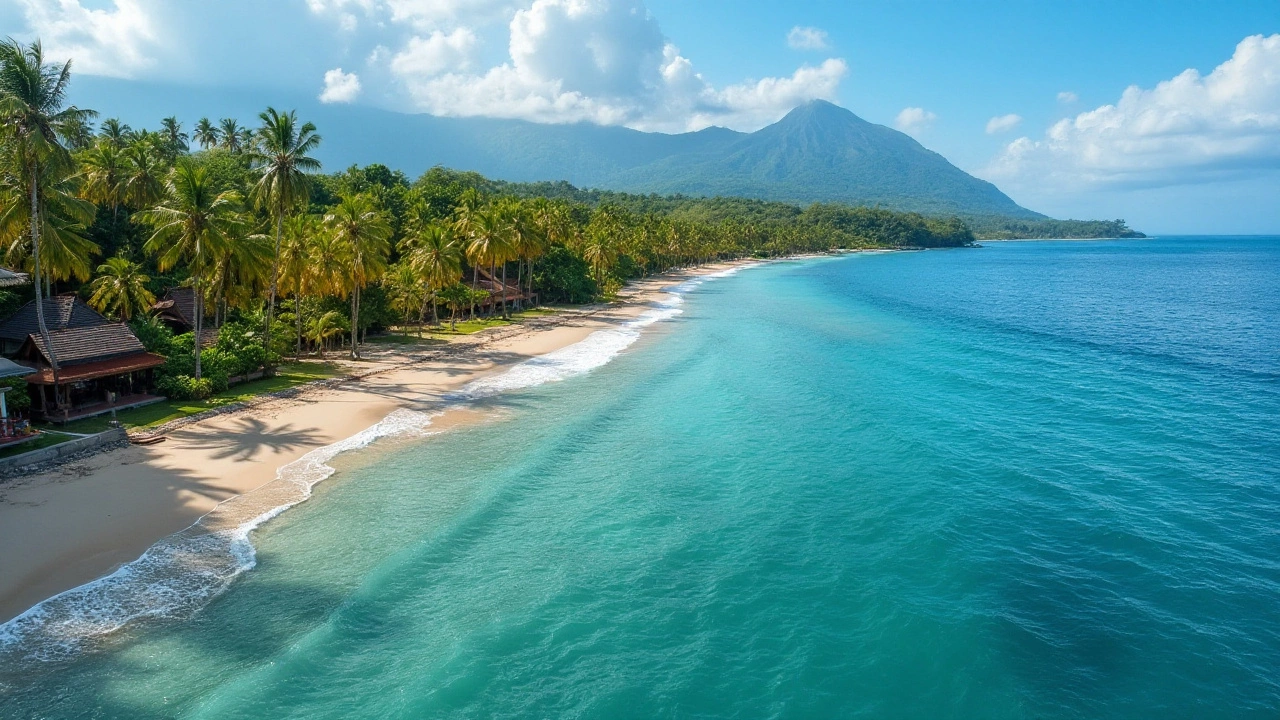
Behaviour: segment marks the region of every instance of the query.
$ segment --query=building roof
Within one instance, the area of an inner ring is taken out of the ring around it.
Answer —
[[[195,311],[195,296],[194,289],[190,287],[177,287],[168,289],[163,297],[152,306],[152,310],[157,312],[164,319],[194,327]]]
[[[145,352],[145,348],[128,327],[122,323],[109,323],[104,325],[73,328],[51,332],[50,337],[60,370],[65,366],[78,364]],[[42,337],[37,333],[31,333],[21,352],[24,357],[50,362],[48,353]],[[39,352],[37,359],[32,350]]]
[[[34,368],[16,363],[6,358],[0,358],[0,378],[19,376],[24,376],[33,372]]]
[[[165,363],[165,357],[145,352],[105,360],[85,363],[67,367],[60,367],[59,378],[61,384],[91,380],[156,367]],[[28,383],[40,385],[53,385],[53,373],[51,368],[44,368],[39,371],[26,377]]]
[[[30,282],[29,276],[25,273],[21,273],[10,270],[4,268],[0,268],[0,287],[11,287],[24,285]]]
[[[43,303],[46,326],[50,331],[106,325],[111,322],[94,310],[73,294],[68,294],[44,299]],[[26,304],[10,317],[0,323],[0,339],[22,342],[30,335],[39,331],[37,322],[35,300]]]

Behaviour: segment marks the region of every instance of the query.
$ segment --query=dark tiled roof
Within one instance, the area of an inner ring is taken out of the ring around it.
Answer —
[[[152,309],[158,312],[162,317],[169,318],[192,327],[194,326],[195,306],[195,297],[194,290],[189,287],[177,287],[168,289],[164,296],[153,305]]]
[[[145,348],[127,326],[121,323],[109,323],[104,325],[66,329],[49,333],[60,367],[79,363],[99,361],[121,356],[145,352]],[[49,362],[48,354],[42,338],[37,332],[28,336],[28,342],[37,351],[44,362]],[[31,353],[24,348],[24,355],[31,358]]]
[[[107,360],[84,363],[59,369],[59,381],[63,384],[73,382],[84,381],[157,367],[165,363],[165,358],[151,353],[144,352]],[[53,374],[51,368],[45,368],[26,377],[27,382],[35,384],[53,385]]]
[[[51,332],[68,328],[76,328],[91,327],[110,324],[107,319],[95,311],[74,295],[62,295],[52,298],[46,298],[43,303],[46,325]],[[22,342],[29,335],[38,332],[35,301],[32,301],[21,308],[12,316],[0,323],[0,339]]]

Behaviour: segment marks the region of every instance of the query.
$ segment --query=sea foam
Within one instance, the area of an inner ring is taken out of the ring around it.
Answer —
[[[671,287],[645,312],[614,327],[596,331],[579,342],[520,363],[504,371],[472,381],[444,398],[445,408],[431,414],[399,408],[371,427],[351,437],[311,451],[279,469],[274,481],[223,502],[190,526],[154,544],[138,558],[102,578],[51,597],[0,626],[0,663],[32,659],[50,661],[68,658],[128,625],[149,620],[179,619],[190,616],[231,585],[238,575],[256,566],[256,552],[249,535],[262,524],[310,497],[314,486],[336,472],[329,462],[342,453],[363,448],[383,437],[428,433],[432,418],[447,409],[503,393],[567,379],[605,365],[638,340],[644,328],[682,314],[683,296],[709,280],[731,276],[744,265],[681,282]]]

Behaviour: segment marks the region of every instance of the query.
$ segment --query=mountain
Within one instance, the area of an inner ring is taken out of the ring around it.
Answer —
[[[452,118],[399,113],[358,106],[321,104],[308,98],[273,96],[276,107],[298,108],[300,117],[314,121],[325,141],[317,155],[331,171],[353,164],[382,163],[414,177],[434,165],[479,172],[491,178],[513,181],[565,180],[579,187],[642,193],[739,196],[804,204],[816,201],[868,205],[933,214],[992,215],[1029,219],[1045,217],[1017,205],[993,185],[969,175],[903,133],[865,121],[849,111],[824,101],[812,101],[795,109],[777,123],[750,134],[715,127],[684,134],[651,133],[584,123],[552,125],[492,118]],[[235,117],[250,125],[265,104],[253,90],[184,89],[84,76],[73,87],[73,102],[140,127],[156,127],[161,116],[176,114],[188,128],[200,117]]]

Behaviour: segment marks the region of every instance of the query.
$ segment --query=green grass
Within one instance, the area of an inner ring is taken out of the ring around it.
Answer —
[[[0,458],[5,458],[24,453],[45,448],[75,439],[75,436],[56,432],[43,431],[36,439],[0,450]]]
[[[500,317],[480,318],[473,320],[458,321],[455,328],[451,328],[448,321],[444,320],[440,329],[432,330],[431,333],[436,336],[469,335],[491,328],[513,324],[523,319],[557,314],[556,308],[534,308],[510,314],[512,320],[505,320]]]
[[[317,380],[335,377],[341,374],[340,369],[330,363],[288,363],[280,365],[274,377],[260,379],[236,386],[204,400],[168,400],[138,408],[118,412],[116,419],[127,428],[142,428],[158,426],[167,422],[207,410],[250,399],[257,396],[286,389]],[[102,415],[54,427],[71,432],[88,434],[105,431],[109,426],[110,415]]]

